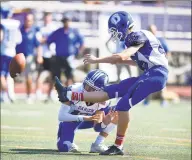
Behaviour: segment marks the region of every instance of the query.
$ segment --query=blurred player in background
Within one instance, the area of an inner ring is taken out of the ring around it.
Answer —
[[[83,38],[79,33],[78,30],[74,29],[70,27],[70,22],[69,18],[65,17],[62,20],[63,26],[55,31],[49,36],[47,42],[49,46],[51,43],[55,43],[56,47],[56,54],[53,58],[53,75],[59,77],[60,80],[62,71],[63,69],[67,80],[66,81],[66,85],[70,85],[73,83],[73,79],[72,66],[74,56],[78,53],[81,53],[84,47],[84,43]]]
[[[149,26],[148,29],[148,30],[154,34],[160,42],[165,51],[167,56],[169,56],[171,53],[169,49],[168,45],[166,41],[163,37],[158,37],[157,34],[157,29],[156,25],[153,24]]]
[[[168,45],[166,41],[163,37],[158,37],[157,34],[157,29],[156,25],[153,24],[149,26],[148,29],[148,30],[154,34],[160,42],[165,51],[167,58],[170,59],[171,57],[171,53],[169,49]],[[160,91],[160,98],[161,106],[165,106],[167,104],[164,96],[166,91],[166,88],[164,88],[164,89]],[[150,96],[149,96],[144,100],[143,104],[144,102],[144,105],[148,105],[150,100]]]
[[[11,60],[16,54],[16,45],[20,43],[21,43],[22,39],[21,34],[19,29],[20,23],[18,20],[11,19],[12,15],[12,10],[8,7],[3,7],[3,5],[0,9],[1,15],[1,58],[1,100],[4,102],[12,102],[15,100],[14,87],[14,82],[12,78],[10,77],[9,72],[9,64]]]
[[[109,44],[111,40],[110,38],[106,43],[106,46],[109,52],[113,53],[111,54],[118,53],[119,53],[123,51],[126,47],[124,43],[122,42],[118,42],[116,43],[116,47],[114,48],[116,48],[115,52],[111,51],[110,46],[109,48]],[[117,70],[117,75],[118,79],[117,82],[120,82],[121,80],[120,76],[121,74],[122,69],[124,66],[127,70],[130,77],[131,77],[131,69],[129,65],[123,64],[116,64]]]
[[[45,101],[46,103],[51,97],[51,93],[53,86],[51,67],[52,67],[51,60],[53,54],[52,52],[54,51],[51,51],[46,43],[47,38],[52,34],[52,32],[56,30],[57,29],[56,25],[53,24],[52,19],[52,14],[47,12],[44,15],[44,24],[41,28],[40,30],[41,38],[40,36],[40,41],[42,45],[43,53],[43,64],[40,64],[38,76],[36,85],[36,95],[38,99],[41,99],[42,95],[41,89],[42,85],[42,78],[44,74],[42,73],[47,73],[42,71],[48,71],[48,96]]]
[[[40,43],[37,37],[38,29],[35,25],[34,27],[34,15],[31,13],[30,13],[26,15],[25,19],[24,26],[21,27],[22,41],[17,47],[17,53],[22,53],[25,55],[26,61],[26,67],[24,72],[26,81],[27,99],[28,104],[29,103],[33,103],[31,94],[32,92],[32,83],[33,85],[32,76],[34,75],[32,75],[35,69],[35,57],[36,59],[38,64],[42,64],[43,62],[42,53],[42,49],[40,45]],[[36,50],[36,55],[35,53]]]
[[[58,132],[58,138],[57,147],[60,152],[74,152],[78,150],[78,148],[73,142],[76,130],[80,129],[84,129],[93,128],[96,132],[100,132],[96,140],[91,146],[90,152],[99,153],[104,151],[108,149],[103,143],[105,139],[112,130],[116,127],[117,117],[117,112],[110,112],[111,107],[109,107],[109,102],[97,103],[91,103],[76,101],[70,101],[62,104],[59,113],[58,118],[60,122]],[[108,75],[104,72],[100,70],[94,70],[89,72],[86,77],[83,83],[77,83],[71,86],[72,91],[78,91],[89,92],[102,90],[108,82]]]
[[[109,85],[105,87],[103,91],[85,93],[71,91],[70,87],[62,87],[56,83],[55,85],[58,92],[59,97],[60,101],[64,102],[71,100],[91,102],[101,102],[110,99],[114,98],[121,97],[117,104],[116,110],[118,111],[118,122],[117,133],[116,137],[115,144],[109,147],[109,149],[99,154],[104,155],[123,155],[123,144],[128,126],[129,120],[129,110],[134,106],[140,102],[152,93],[157,92],[163,89],[166,85],[168,74],[168,61],[166,57],[166,53],[160,43],[154,35],[150,32],[146,30],[133,31],[134,21],[129,13],[123,11],[119,11],[111,15],[108,21],[108,25],[109,31],[114,42],[119,41],[124,41],[127,48],[122,52],[111,56],[100,58],[95,57],[91,55],[86,55],[84,61],[85,64],[94,63],[109,63],[113,64],[120,63],[125,63],[129,65],[136,65],[145,72],[137,77],[132,77],[124,80],[117,84]]]

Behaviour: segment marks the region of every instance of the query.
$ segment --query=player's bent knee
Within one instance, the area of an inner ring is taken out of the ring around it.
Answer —
[[[104,129],[101,127],[101,123],[97,123],[96,125],[95,123],[94,130],[96,132],[100,132]]]
[[[65,142],[59,141],[57,144],[58,151],[61,152],[69,152],[69,150],[71,147],[71,142],[69,141],[63,141]]]

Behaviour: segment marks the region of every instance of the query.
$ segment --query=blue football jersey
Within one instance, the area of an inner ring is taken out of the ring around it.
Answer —
[[[137,63],[139,68],[144,71],[145,71],[156,65],[160,65],[166,67],[164,68],[168,68],[168,61],[165,55],[166,54],[162,46],[157,38],[150,32],[146,30],[140,30],[142,31],[133,32],[128,35],[125,40],[125,44],[127,47],[136,46],[142,44],[143,44],[143,48],[142,46],[135,54],[131,56],[131,59]]]
[[[2,19],[1,22],[2,27],[3,25],[3,30],[4,34],[3,39],[1,46],[1,55],[5,55],[11,57],[13,57],[16,53],[16,52],[15,48],[17,44],[21,43],[22,38],[21,35],[19,28],[20,22],[18,20],[8,19]]]

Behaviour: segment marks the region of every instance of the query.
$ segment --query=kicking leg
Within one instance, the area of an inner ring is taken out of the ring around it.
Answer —
[[[121,97],[125,95],[130,87],[139,79],[135,77],[131,77],[133,78],[126,79],[117,84],[110,85],[104,88],[104,91],[94,92],[89,92],[89,93],[87,92],[83,93],[83,101],[90,102],[103,102],[110,99],[115,98]]]
[[[65,102],[71,100],[83,101],[96,103],[97,102],[103,102],[109,99],[120,97],[121,97],[128,92],[127,91],[138,78],[135,77],[127,79],[123,81],[122,81],[118,84],[108,85],[110,86],[105,87],[104,91],[90,92],[73,92],[67,87],[63,87],[61,83],[57,77],[55,79],[55,87],[57,91],[59,96],[58,97],[61,102]]]

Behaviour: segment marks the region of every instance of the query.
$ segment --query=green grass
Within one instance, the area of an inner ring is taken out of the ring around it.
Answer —
[[[115,160],[119,159],[134,160],[157,160],[161,159],[172,160],[191,160],[191,111],[190,102],[182,102],[178,104],[170,104],[165,108],[161,108],[158,102],[152,102],[149,106],[145,107],[139,105],[131,109],[131,120],[125,142],[124,149],[126,154],[123,156],[100,156],[97,154],[89,154],[90,145],[95,139],[98,134],[91,129],[77,132],[75,139],[75,143],[80,147],[81,154],[70,153],[64,154],[56,151],[57,119],[57,115],[60,105],[59,103],[53,103],[45,104],[38,102],[32,105],[28,105],[22,101],[18,101],[14,105],[8,104],[1,104],[1,159],[4,160],[91,160]],[[109,145],[113,144],[115,137],[115,131],[113,131],[110,136],[106,139],[105,143]]]

